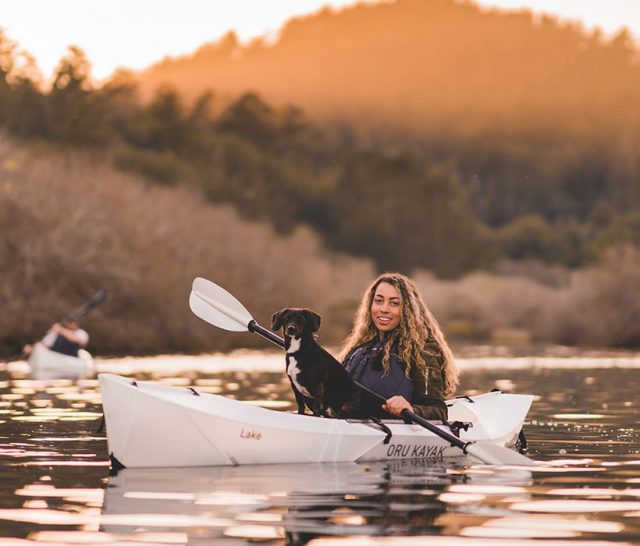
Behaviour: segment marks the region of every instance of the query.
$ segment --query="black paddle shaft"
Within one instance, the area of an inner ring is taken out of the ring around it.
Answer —
[[[455,446],[461,449],[466,453],[466,448],[470,442],[464,442],[459,438],[439,428],[427,420],[417,415],[411,411],[406,409],[402,411],[402,417],[423,427]],[[248,330],[258,334],[284,349],[285,344],[284,339],[273,332],[261,326],[253,319],[247,326]],[[367,387],[354,380],[355,385],[382,403],[387,402],[384,397]]]
[[[250,332],[257,333],[263,337],[267,339],[273,343],[283,348],[285,347],[284,339],[273,332],[265,328],[258,324],[255,320],[251,320],[247,326],[247,327]]]
[[[109,292],[105,289],[101,289],[86,303],[71,313],[65,316],[70,317],[77,319],[76,320],[85,316],[94,309],[103,303],[109,296]]]

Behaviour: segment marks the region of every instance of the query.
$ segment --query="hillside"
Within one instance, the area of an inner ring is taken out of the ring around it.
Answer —
[[[101,287],[109,289],[112,298],[82,322],[91,333],[91,350],[96,354],[131,354],[215,351],[239,347],[264,347],[264,340],[254,335],[225,333],[202,322],[188,310],[187,299],[193,277],[202,275],[223,285],[242,300],[261,325],[269,326],[271,314],[285,306],[307,306],[322,314],[321,343],[338,345],[347,333],[362,292],[375,273],[370,261],[356,259],[324,249],[318,237],[306,229],[298,229],[287,236],[278,236],[267,224],[243,221],[230,207],[212,206],[191,190],[153,186],[138,176],[117,172],[109,160],[83,151],[35,153],[0,134],[0,266],[4,275],[0,295],[4,311],[0,316],[0,359],[14,355],[20,346],[41,336],[51,323],[82,304]],[[503,265],[501,275],[474,273],[455,281],[438,279],[423,270],[414,275],[430,307],[452,341],[570,343],[585,346],[640,347],[640,301],[631,297],[640,282],[640,249],[626,244],[608,250],[600,266],[571,271],[560,268]]]
[[[576,134],[627,123],[631,113],[636,124],[640,100],[640,69],[631,37],[623,33],[608,41],[598,33],[586,33],[582,28],[528,12],[507,13],[481,9],[472,3],[449,0],[399,0],[393,3],[363,4],[336,11],[325,9],[312,15],[291,20],[282,29],[276,43],[268,44],[258,41],[241,46],[232,34],[215,43],[206,44],[191,56],[166,60],[141,73],[138,80],[146,96],[167,81],[190,99],[210,88],[222,99],[236,96],[248,90],[257,91],[268,103],[298,105],[314,118],[364,123],[368,126],[409,129],[442,137],[476,135],[487,131],[530,132],[553,130]]]

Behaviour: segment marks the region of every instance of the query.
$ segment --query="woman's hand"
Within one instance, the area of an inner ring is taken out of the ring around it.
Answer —
[[[401,417],[402,411],[406,410],[413,411],[410,403],[402,396],[396,395],[386,400],[385,404],[383,404],[382,409],[395,416]]]

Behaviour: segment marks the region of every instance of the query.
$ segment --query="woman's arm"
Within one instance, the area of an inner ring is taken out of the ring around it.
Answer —
[[[425,397],[417,404],[410,404],[403,396],[393,396],[386,401],[382,408],[385,411],[397,417],[402,417],[402,413],[405,409],[411,411],[420,417],[429,420],[447,420],[448,413],[446,404],[443,400],[429,397]]]
[[[383,410],[397,417],[401,417],[402,411],[406,409],[425,419],[432,420],[446,420],[448,416],[447,407],[444,401],[443,390],[444,381],[441,370],[429,367],[428,394],[425,391],[424,384],[424,380],[416,382],[416,387],[426,394],[420,395],[414,395],[414,403],[410,404],[403,396],[398,395],[390,397],[382,407]]]

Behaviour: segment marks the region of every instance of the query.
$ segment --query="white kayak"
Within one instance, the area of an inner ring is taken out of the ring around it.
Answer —
[[[437,463],[465,456],[462,450],[419,425],[395,421],[384,421],[390,431],[385,431],[372,421],[331,419],[267,409],[258,406],[189,388],[174,387],[151,382],[142,382],[111,374],[98,374],[107,434],[108,450],[114,464],[132,468],[328,462],[355,462],[404,459],[417,459]],[[533,399],[531,395],[507,394],[497,391],[466,398],[459,398],[447,402],[450,423],[456,421],[469,427],[459,429],[460,439],[466,442],[481,442],[509,447],[515,444]],[[438,421],[433,421],[450,434],[450,428]]]
[[[95,368],[94,361],[90,353],[83,349],[79,350],[77,357],[67,355],[53,351],[48,348],[42,343],[38,342],[33,347],[29,359],[29,363],[31,370],[31,376],[35,379],[80,379],[90,377],[95,374]]]

